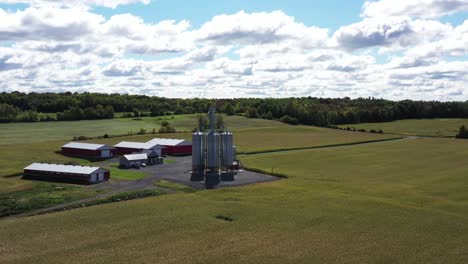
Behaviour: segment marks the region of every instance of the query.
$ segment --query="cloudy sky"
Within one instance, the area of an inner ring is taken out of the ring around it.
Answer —
[[[394,0],[354,1],[334,0],[321,1],[301,0],[200,0],[196,1],[178,0],[0,0],[0,91],[45,92],[59,92],[63,91],[143,94],[170,97],[295,97],[304,96],[327,97],[374,97],[390,99],[452,100],[468,100],[468,0]]]

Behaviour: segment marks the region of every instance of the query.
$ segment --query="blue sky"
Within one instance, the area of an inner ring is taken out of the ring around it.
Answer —
[[[332,29],[336,29],[343,25],[349,24],[358,21],[362,3],[359,1],[352,1],[334,0],[322,1],[290,0],[286,1],[258,0],[253,1],[243,0],[230,0],[226,1],[212,0],[189,1],[179,0],[159,0],[146,5],[142,4],[120,7],[115,9],[103,8],[96,8],[95,11],[108,17],[114,14],[129,12],[141,16],[147,22],[155,22],[170,19],[181,20],[185,19],[190,21],[196,27],[211,19],[214,15],[235,13],[241,10],[248,12],[268,12],[277,10],[281,10],[308,25],[315,25]]]
[[[104,92],[140,93],[172,97],[278,97],[301,96],[336,97],[362,97],[371,96],[391,99],[454,100],[468,100],[468,0],[374,0],[370,2],[334,0],[322,1],[291,0],[287,1],[257,0],[201,0],[197,1],[167,0],[0,0],[0,77],[3,81],[0,85],[0,91],[94,91],[97,86]]]

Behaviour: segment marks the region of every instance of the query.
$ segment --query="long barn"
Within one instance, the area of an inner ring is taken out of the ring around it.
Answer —
[[[30,179],[48,180],[57,181],[72,182],[92,184],[105,181],[109,179],[110,175],[109,171],[99,167],[80,166],[70,165],[55,164],[39,163],[34,163],[23,169],[25,170],[23,174],[25,178]]]
[[[156,138],[146,142],[130,142],[124,141],[119,143],[114,146],[117,150],[120,155],[129,154],[143,151],[144,150],[156,150],[160,156],[171,155],[184,155],[191,154],[192,150],[192,143],[186,140],[178,139]]]
[[[71,142],[66,144],[61,147],[61,151],[63,155],[78,157],[88,158],[101,159],[111,158],[111,157],[115,156],[115,148],[107,145],[101,144],[84,143],[78,142]]]
[[[123,155],[141,152],[147,150],[152,150],[156,152],[159,156],[164,156],[166,155],[165,151],[165,147],[155,144],[148,143],[134,142],[122,141],[114,146],[116,150],[116,151],[119,155]]]
[[[191,154],[192,150],[192,143],[186,140],[180,139],[157,138],[155,138],[145,143],[150,144],[157,144],[164,147],[167,154],[170,155],[184,155]]]

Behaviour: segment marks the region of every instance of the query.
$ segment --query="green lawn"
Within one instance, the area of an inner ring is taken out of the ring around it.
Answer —
[[[136,132],[141,128],[145,129],[149,132],[154,128],[158,130],[164,117],[144,117],[139,120],[132,118],[120,118],[105,120],[92,120],[74,121],[52,122],[20,123],[16,123],[0,124],[0,144],[28,143],[61,140],[70,140],[76,136],[103,136],[104,134],[113,135],[124,135],[131,131]],[[225,116],[224,119],[227,127],[232,130],[236,130],[254,127],[286,126],[285,124],[275,121],[260,119],[250,119],[238,116]],[[173,117],[167,117],[167,120],[179,131],[190,131],[197,126],[196,115],[178,115]]]
[[[234,139],[239,152],[250,152],[280,149],[311,147],[366,141],[373,140],[378,140],[395,137],[391,135],[386,135],[345,131],[322,128],[302,126],[293,126],[286,125],[282,126],[240,130],[234,133]],[[74,161],[86,165],[93,165],[85,160],[69,158],[56,153],[55,152],[60,150],[60,147],[68,141],[52,141],[50,142],[37,142],[17,144],[0,144],[0,153],[8,153],[8,155],[0,155],[0,176],[4,176],[8,175],[21,173],[23,168],[33,162],[61,163],[69,161]],[[102,143],[113,145],[121,141],[139,141],[143,142],[155,137],[178,138],[183,138],[191,140],[191,134],[178,133],[174,134],[163,134],[119,137],[113,138],[92,140],[87,142]]]
[[[300,148],[306,148],[322,146],[346,144],[358,142],[381,140],[385,139],[396,138],[396,136],[368,133],[346,131],[309,126],[285,126],[281,127],[254,129],[247,129],[234,133],[234,142],[239,153],[248,153],[266,151]]]
[[[376,123],[348,124],[350,125],[340,125],[341,128],[352,127],[357,129],[376,130],[383,130],[384,133],[390,133],[406,135],[426,136],[443,137],[451,137],[455,136],[462,125],[468,126],[468,119],[411,119],[407,120],[400,120],[392,122]]]
[[[142,171],[128,170],[111,167],[109,168],[105,168],[107,169],[111,172],[110,173],[112,179],[127,180],[136,180],[144,178],[149,175],[148,174]]]
[[[4,263],[55,263],[65,261],[69,263],[463,263],[468,263],[468,163],[464,161],[468,155],[468,141],[449,139],[412,139],[372,144],[243,156],[241,161],[248,166],[270,171],[272,167],[277,171],[288,174],[289,178],[274,182],[244,187],[168,195],[19,219],[0,221],[0,254]]]
[[[163,180],[159,180],[154,183],[157,187],[159,187],[172,190],[174,191],[183,192],[193,192],[196,190],[188,186],[181,184],[167,181]]]
[[[73,184],[53,183],[39,181],[23,180],[19,177],[7,178],[9,179],[0,178],[0,207],[0,216],[15,214],[48,207],[85,198],[90,197],[99,193],[88,186],[77,185]],[[17,184],[16,188],[12,188],[11,184]],[[7,188],[6,188],[1,186],[6,184]]]

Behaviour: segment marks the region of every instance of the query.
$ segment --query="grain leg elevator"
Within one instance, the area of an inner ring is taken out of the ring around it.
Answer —
[[[215,109],[212,105],[208,113],[210,124],[210,132],[204,133],[201,131],[197,131],[192,134],[192,166],[191,181],[205,181],[206,188],[212,188],[221,182],[219,181],[234,181],[236,172],[234,165],[235,155],[235,147],[233,144],[233,134],[227,131],[220,133],[217,132],[215,128],[216,117],[215,113]]]

